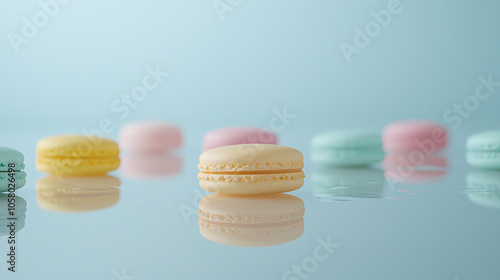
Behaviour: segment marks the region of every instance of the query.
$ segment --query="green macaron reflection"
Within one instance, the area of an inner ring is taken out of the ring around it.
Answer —
[[[12,197],[9,197],[8,194],[0,194],[0,238],[10,235],[10,229],[9,224],[15,221],[15,232],[17,232],[24,228],[27,208],[27,203],[23,198],[19,196],[15,196],[14,201],[12,201]],[[13,208],[15,210],[11,213],[9,208]],[[16,218],[16,220],[11,220],[7,218]]]
[[[467,195],[470,201],[476,204],[489,208],[500,209],[500,171],[490,170],[477,170],[468,173],[466,179],[468,191],[467,190]]]
[[[312,186],[315,197],[324,198],[324,199],[341,201],[344,200],[351,200],[348,198],[382,198],[384,189],[385,181],[384,171],[370,168],[332,168],[324,168],[313,171],[312,176]]]

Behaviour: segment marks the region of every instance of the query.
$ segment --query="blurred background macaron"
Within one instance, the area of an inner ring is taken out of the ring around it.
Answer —
[[[407,120],[390,123],[384,128],[382,137],[383,141],[383,146],[385,151],[410,152],[414,150],[419,150],[424,152],[428,156],[447,146],[448,140],[448,134],[446,128],[440,124],[433,122],[421,120]]]
[[[238,126],[233,127],[226,127],[220,128],[207,132],[204,136],[203,141],[203,145],[202,150],[204,151],[218,147],[230,145],[247,144],[278,144],[278,140],[277,135],[270,131],[262,128],[252,127]]]
[[[0,146],[0,192],[7,192],[10,186],[14,186],[14,189],[18,189],[24,186],[26,182],[26,174],[23,170],[25,166],[24,159],[24,155],[17,150],[8,147]],[[14,171],[9,173],[9,170]]]
[[[38,141],[37,146],[37,151],[38,157],[36,160],[36,166],[38,170],[59,176],[89,176],[102,175],[119,167],[120,161],[118,144],[112,140],[96,136],[95,135],[60,135],[47,137]]]
[[[164,153],[178,148],[182,146],[182,133],[179,127],[171,123],[156,121],[141,121],[139,122],[134,122],[124,125],[121,129],[119,135],[119,145],[122,150],[137,153]]]
[[[260,247],[277,245],[293,241],[299,238],[304,233],[304,222],[303,218],[305,209],[303,201],[299,198],[288,194],[283,194],[248,196],[231,196],[219,194],[212,194],[201,199],[198,212],[200,218],[198,222],[201,235],[207,239],[214,242],[231,246],[248,247]]]
[[[500,130],[492,130],[474,134],[468,137],[466,144],[466,159],[468,163],[472,166],[482,168],[500,169]]]
[[[340,201],[351,200],[351,198],[382,198],[384,190],[385,180],[384,172],[380,170],[371,168],[344,168],[333,167],[329,168],[323,168],[312,171],[312,188],[315,197],[321,198],[327,200]]]
[[[467,188],[467,195],[470,201],[476,204],[489,208],[496,209],[500,209],[500,171],[496,170],[476,170],[468,173],[466,178]]]
[[[8,199],[12,199],[7,195],[9,194],[4,194],[0,193],[0,238],[6,236],[10,235],[10,228],[7,226],[14,220],[10,220],[7,218],[18,218],[15,220],[16,224],[15,231],[16,232],[20,231],[25,226],[25,222],[27,209],[27,203],[24,198],[20,197],[21,196],[16,195],[15,200],[15,209],[12,216],[9,207],[9,203],[13,203]]]
[[[384,157],[385,153],[382,149],[382,140],[379,134],[361,130],[346,129],[348,130],[337,130],[325,132],[314,136],[311,142],[311,158],[313,162],[325,165],[341,167],[366,166],[381,161]]]
[[[99,210],[108,208],[118,203],[120,195],[120,189],[121,181],[117,178],[113,176],[104,175],[102,176],[68,177],[47,176],[38,180],[36,185],[37,191],[37,199],[39,206],[43,209],[56,212],[85,212]]]

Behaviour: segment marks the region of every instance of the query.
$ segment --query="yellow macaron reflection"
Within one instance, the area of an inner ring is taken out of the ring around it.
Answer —
[[[292,195],[284,194],[259,195],[255,196],[237,196],[218,194],[212,194],[201,199],[198,212],[199,216],[198,222],[201,235],[207,239],[214,242],[231,246],[248,247],[259,247],[272,246],[290,242],[299,238],[304,233],[304,222],[303,218],[305,209],[303,201],[299,198]]]
[[[49,176],[42,178],[37,181],[37,200],[40,207],[46,210],[58,212],[86,212],[104,209],[115,205],[119,200],[120,192],[118,187],[121,185],[121,181],[116,177],[104,175],[106,176],[84,177],[65,177]]]

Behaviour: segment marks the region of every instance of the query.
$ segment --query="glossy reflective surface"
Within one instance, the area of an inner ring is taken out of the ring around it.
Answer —
[[[209,129],[185,128],[187,143],[177,152],[165,157],[140,158],[134,163],[145,163],[138,166],[129,165],[130,171],[120,169],[104,178],[53,178],[34,169],[34,147],[37,137],[45,131],[13,131],[19,141],[15,148],[25,152],[28,177],[27,185],[18,191],[19,223],[24,223],[17,231],[17,274],[8,273],[6,263],[0,265],[0,279],[58,279],[307,279],[416,279],[498,279],[500,250],[500,171],[483,171],[466,166],[460,132],[454,133],[455,144],[435,158],[411,169],[404,165],[403,173],[397,171],[400,163],[387,167],[381,164],[366,168],[348,169],[323,167],[311,164],[309,154],[309,138],[322,128],[292,127],[280,137],[281,144],[297,148],[304,153],[306,180],[304,187],[289,194],[301,200],[305,206],[302,231],[280,233],[280,227],[274,227],[265,243],[257,243],[262,247],[242,247],[209,240],[200,233],[198,210],[200,200],[208,194],[199,187],[196,175],[203,133]],[[7,237],[1,229],[0,248],[2,255],[7,255]],[[165,169],[140,169],[152,162],[164,163]],[[250,226],[244,226],[243,232],[263,233]],[[0,202],[2,218],[6,207],[2,196]],[[221,211],[234,216],[225,204]],[[123,153],[122,160],[131,156]]]

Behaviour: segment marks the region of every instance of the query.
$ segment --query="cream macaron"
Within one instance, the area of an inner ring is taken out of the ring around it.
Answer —
[[[303,186],[305,174],[302,170],[303,166],[303,156],[301,152],[295,149],[283,146],[268,144],[242,144],[238,145],[225,146],[212,149],[201,154],[200,159],[198,176],[201,188],[211,192],[236,195],[248,195],[282,193],[295,190]]]

